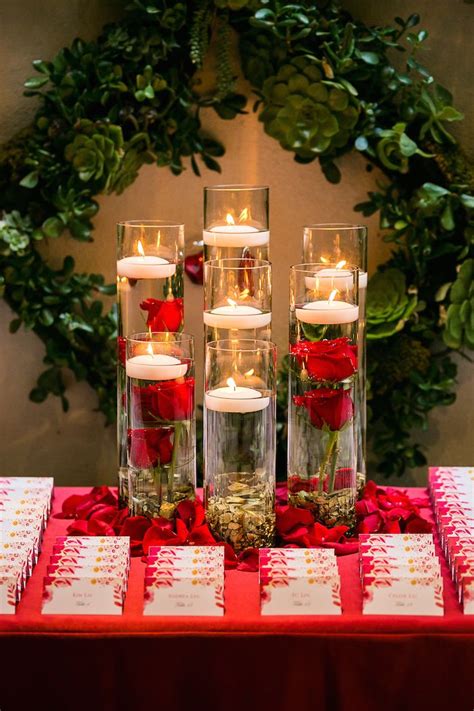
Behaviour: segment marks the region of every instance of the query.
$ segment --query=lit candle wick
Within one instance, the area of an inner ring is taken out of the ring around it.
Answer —
[[[147,353],[153,357],[154,357],[155,354],[154,353],[152,343],[150,342],[147,347]]]
[[[143,246],[141,241],[140,239],[138,240],[137,249],[140,256],[145,257],[145,254]]]
[[[237,302],[236,302],[232,299],[231,298],[227,298],[228,303],[231,307],[235,309],[237,306]]]
[[[237,389],[236,383],[232,377],[231,377],[226,380],[227,384],[230,389],[235,392]]]
[[[336,269],[342,269],[346,264],[347,263],[346,260],[340,260],[336,265]]]
[[[247,377],[251,377],[254,373],[255,372],[253,368],[248,371],[244,373],[244,377],[249,378]]]
[[[329,302],[335,301],[334,300],[338,292],[338,289],[333,289],[329,295],[328,299],[328,303]]]
[[[229,213],[227,213],[226,217],[226,221],[227,225],[235,225],[235,222],[233,216]]]

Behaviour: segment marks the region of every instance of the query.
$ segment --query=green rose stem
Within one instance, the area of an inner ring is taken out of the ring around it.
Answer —
[[[334,433],[335,435],[335,441],[332,452],[330,470],[330,476],[328,489],[328,493],[332,493],[334,491],[337,463],[339,452],[338,442],[339,438],[339,433],[338,431]]]
[[[167,490],[167,499],[169,503],[173,503],[174,481],[174,476],[178,454],[180,440],[183,426],[184,422],[176,422],[174,426],[174,431],[173,450],[170,465],[168,472]]]
[[[323,490],[324,476],[335,445],[337,444],[339,433],[338,431],[329,431],[329,440],[325,455],[323,460],[320,466],[319,471],[318,491],[322,494]]]

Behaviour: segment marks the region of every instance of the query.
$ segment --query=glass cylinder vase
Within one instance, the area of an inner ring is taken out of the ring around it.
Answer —
[[[117,287],[118,309],[118,353],[117,400],[118,480],[119,506],[128,506],[127,433],[127,418],[125,364],[126,337],[145,330],[179,332],[183,329],[184,314],[183,295],[184,225],[158,221],[141,221],[120,222],[117,227]]]
[[[193,337],[183,333],[163,332],[144,332],[127,337],[126,367],[127,389],[127,453],[129,498],[131,515],[172,518],[177,504],[184,499],[193,499],[195,494],[196,472],[195,460],[194,353]]]
[[[206,262],[204,266],[204,310],[205,338],[206,342],[230,339],[246,339],[271,340],[271,264],[266,261],[251,259],[221,259]]]
[[[357,477],[358,490],[362,489],[365,484],[367,471],[366,458],[366,435],[367,419],[366,396],[366,296],[368,279],[367,274],[367,226],[347,223],[323,223],[305,226],[303,241],[303,262],[308,263],[322,262],[335,264],[337,269],[344,269],[346,264],[351,264],[359,268],[359,305],[358,340],[358,389],[357,393],[358,401],[358,454]]]
[[[204,188],[204,225],[203,236],[205,261],[226,258],[248,258],[269,260],[269,188],[265,186],[235,185],[218,185]]]
[[[355,521],[358,414],[357,382],[358,370],[357,350],[358,304],[358,269],[349,265],[339,272],[335,264],[299,264],[290,269],[290,349],[288,447],[288,493],[290,505],[312,509],[317,520],[327,526],[345,525],[352,527]]]
[[[206,347],[204,415],[204,451],[205,469],[204,490],[207,519],[215,535],[239,551],[249,547],[264,547],[273,545],[275,519],[275,436],[276,348],[271,342],[249,339],[235,340],[224,340],[208,343]]]

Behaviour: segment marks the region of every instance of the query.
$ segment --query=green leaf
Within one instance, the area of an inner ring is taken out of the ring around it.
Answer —
[[[37,170],[29,172],[20,182],[20,186],[31,189],[35,187],[38,183],[39,178],[39,174]]]
[[[9,327],[9,332],[12,334],[16,333],[19,329],[23,321],[19,318],[15,318],[10,322]]]
[[[49,82],[49,76],[35,76],[30,78],[24,82],[24,87],[27,89],[36,89],[40,88]]]
[[[446,298],[449,290],[453,282],[447,282],[441,286],[437,291],[435,295],[435,301],[438,302],[444,301]]]
[[[375,65],[379,64],[380,58],[378,54],[374,52],[364,51],[358,51],[357,54],[364,62],[371,65]]]
[[[32,389],[29,395],[29,399],[33,402],[37,403],[41,403],[45,401],[48,395],[48,393],[44,390],[40,388],[36,388]]]
[[[54,322],[54,316],[50,310],[48,309],[42,309],[40,313],[40,315],[39,319],[42,324],[47,327],[51,326]]]
[[[42,229],[45,235],[52,238],[56,238],[60,236],[64,229],[64,224],[60,218],[56,217],[50,217],[44,221],[42,225]]]
[[[360,151],[364,151],[367,150],[368,146],[369,145],[366,137],[364,136],[358,136],[354,144],[356,149]]]

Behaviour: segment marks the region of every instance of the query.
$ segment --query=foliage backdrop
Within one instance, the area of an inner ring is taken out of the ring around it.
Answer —
[[[410,434],[413,427],[426,426],[426,416],[433,407],[453,402],[455,369],[450,352],[474,347],[473,228],[473,174],[449,130],[449,123],[461,119],[447,90],[439,86],[419,59],[428,34],[419,28],[419,17],[396,18],[392,27],[369,28],[354,20],[336,3],[294,3],[209,0],[189,3],[137,0],[126,7],[122,21],[106,26],[97,42],[76,41],[50,61],[35,61],[36,75],[25,83],[27,95],[39,97],[35,124],[12,138],[0,151],[0,181],[3,216],[0,225],[0,259],[3,296],[16,314],[10,329],[32,328],[45,344],[45,368],[30,396],[39,403],[51,393],[59,396],[67,410],[62,368],[69,367],[78,379],[88,381],[98,394],[99,406],[109,422],[115,418],[115,309],[105,314],[100,294],[114,294],[114,285],[105,285],[102,275],[76,274],[72,257],[67,257],[61,270],[54,270],[41,256],[41,241],[53,241],[68,231],[76,240],[91,240],[93,218],[98,208],[94,197],[101,193],[121,193],[135,178],[142,163],[156,163],[180,174],[188,160],[198,175],[200,162],[217,171],[224,148],[201,130],[200,110],[212,106],[223,119],[231,119],[249,103],[234,91],[235,70],[229,55],[229,35],[234,29],[239,35],[242,70],[255,90],[255,107],[265,130],[302,164],[318,159],[328,180],[339,181],[338,156],[356,149],[386,174],[386,181],[357,208],[365,215],[378,211],[385,238],[393,244],[393,256],[370,281],[368,310],[371,434],[380,469],[390,473],[423,463],[423,456]],[[203,94],[196,71],[204,60],[211,35],[215,38],[218,56],[215,92]],[[284,386],[280,392],[281,416],[285,406]]]

